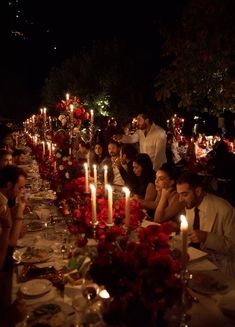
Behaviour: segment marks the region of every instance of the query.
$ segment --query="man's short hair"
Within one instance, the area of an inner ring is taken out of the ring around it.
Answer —
[[[10,182],[14,185],[17,183],[20,176],[25,176],[23,177],[27,178],[27,175],[25,171],[21,168],[17,166],[13,165],[8,165],[0,169],[0,188],[2,188],[6,187],[8,182]]]
[[[138,153],[138,149],[137,151],[136,147],[131,144],[122,144],[121,147],[122,154],[125,154],[127,158],[127,159],[132,160]]]
[[[145,119],[148,119],[150,124],[151,123],[153,122],[153,121],[150,114],[146,113],[140,113],[137,115],[141,115],[145,121]]]
[[[202,178],[200,176],[193,172],[187,171],[188,172],[184,172],[182,175],[181,174],[177,180],[177,184],[181,184],[186,183],[190,185],[192,187],[196,187],[201,186],[201,187],[203,186],[202,182]]]

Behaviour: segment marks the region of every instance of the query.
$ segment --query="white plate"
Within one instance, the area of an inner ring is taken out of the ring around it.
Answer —
[[[23,295],[30,296],[39,296],[43,295],[51,290],[52,284],[49,280],[45,279],[33,279],[21,285],[20,290],[20,291]]]
[[[229,288],[229,280],[224,277],[215,273],[214,271],[194,271],[192,274],[192,280],[189,281],[189,287],[193,289],[195,291],[199,293],[210,295],[217,294],[222,294],[228,292]]]
[[[27,248],[18,249],[14,251],[13,255],[13,259],[14,259],[19,262],[26,263],[35,263],[44,262],[48,260],[51,256],[53,251],[51,248],[47,247],[30,247],[30,251],[29,252]]]

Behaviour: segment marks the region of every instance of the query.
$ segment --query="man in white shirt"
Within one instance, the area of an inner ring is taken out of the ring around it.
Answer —
[[[135,143],[139,142],[139,149],[140,153],[145,153],[149,155],[153,164],[153,168],[156,172],[162,165],[162,164],[166,162],[166,133],[164,129],[154,123],[151,119],[149,115],[142,113],[137,115],[136,121],[137,131],[131,135],[116,135],[112,138],[123,143]]]
[[[177,179],[177,193],[178,191],[180,201],[184,202],[186,211],[186,216],[189,226],[189,237],[193,245],[194,244],[198,244],[201,249],[208,253],[210,259],[222,270],[234,276],[235,274],[235,208],[230,205],[226,200],[215,195],[206,193],[203,188],[200,176],[190,172],[186,172]],[[196,210],[198,213],[196,216]]]

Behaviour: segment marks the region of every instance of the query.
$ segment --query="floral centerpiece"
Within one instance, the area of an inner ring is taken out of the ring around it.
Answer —
[[[80,129],[83,123],[84,124],[89,118],[89,114],[85,109],[83,102],[76,96],[72,97],[65,100],[61,100],[57,105],[56,108],[59,113],[59,115],[58,119],[61,123],[62,127],[65,127],[72,123],[74,126],[74,128]],[[72,113],[71,110],[71,106],[73,106],[72,109]]]
[[[117,229],[108,231],[105,238],[98,244],[98,255],[92,264],[90,269],[90,273],[94,281],[98,284],[104,286],[111,296],[111,300],[106,311],[104,313],[104,319],[109,325],[124,326],[165,326],[164,321],[164,312],[180,299],[182,291],[182,286],[178,275],[180,271],[180,262],[174,259],[168,242],[172,229],[170,224],[166,223],[158,226],[152,225],[145,228],[139,228],[137,232],[138,242],[131,241]]]
[[[108,201],[103,194],[103,189],[97,189],[97,214],[95,230],[95,236],[94,233],[94,227],[92,220],[91,197],[83,193],[84,191],[84,177],[81,177],[69,182],[64,185],[63,194],[62,200],[61,198],[59,205],[66,219],[69,230],[71,234],[76,235],[77,239],[77,246],[85,246],[89,238],[93,238],[95,237],[99,240],[104,239],[108,230],[110,230],[110,226],[108,224]],[[116,200],[113,205],[113,227],[119,227],[123,234],[126,234],[125,219],[125,198],[123,197]],[[133,200],[130,203],[130,231],[135,229],[139,226],[145,215],[141,208],[140,202]]]

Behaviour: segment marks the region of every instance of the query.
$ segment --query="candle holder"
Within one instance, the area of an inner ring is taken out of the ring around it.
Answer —
[[[96,239],[97,233],[98,221],[92,221],[92,228],[93,238]]]
[[[188,270],[186,266],[185,268],[182,269],[180,274],[180,278],[182,286],[182,291],[180,307],[181,313],[180,318],[180,322],[179,327],[188,327],[188,321],[190,321],[191,317],[187,312],[190,307],[192,303],[190,296],[187,289],[188,283],[191,278],[191,275]]]
[[[113,222],[111,223],[106,223],[106,225],[109,229],[110,228],[115,225],[114,224]]]

